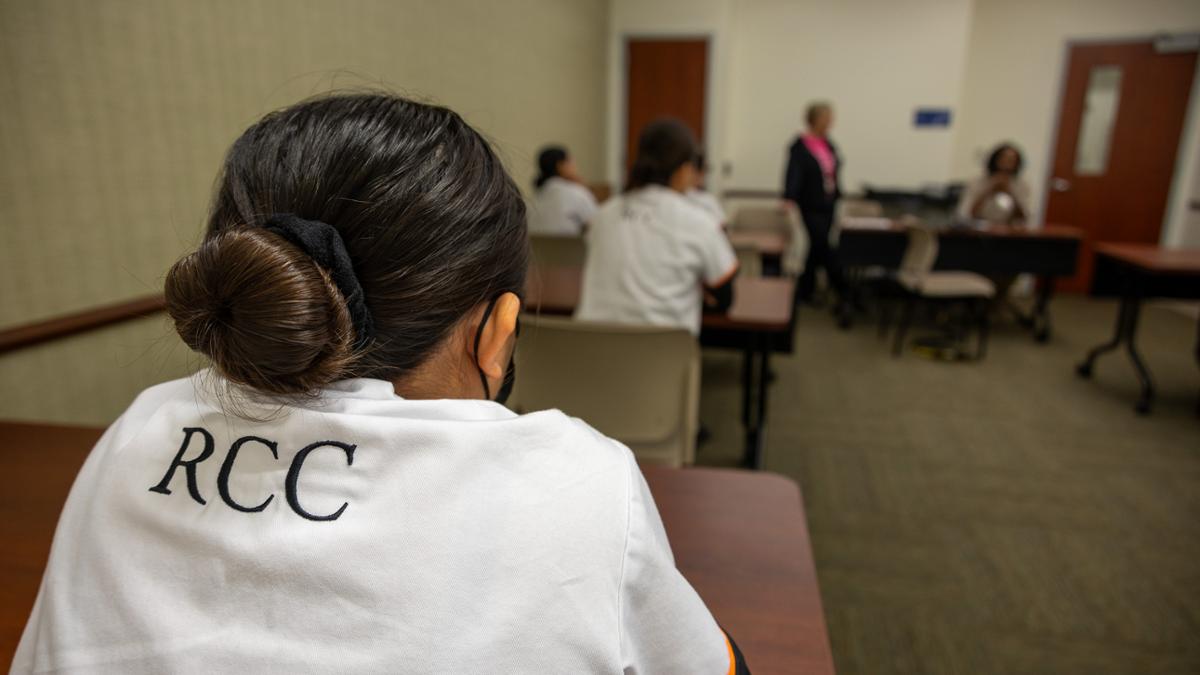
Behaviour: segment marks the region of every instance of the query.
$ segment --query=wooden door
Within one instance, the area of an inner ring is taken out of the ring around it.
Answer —
[[[676,117],[687,124],[702,144],[705,131],[705,109],[708,43],[707,39],[629,39],[626,48],[626,127],[625,166],[627,172],[635,157],[638,134],[647,123],[664,116]]]
[[[1086,232],[1077,276],[1062,283],[1062,290],[1084,292],[1090,287],[1093,241],[1159,243],[1196,61],[1196,52],[1159,53],[1151,41],[1072,46],[1065,80],[1045,218],[1046,223],[1075,225]]]

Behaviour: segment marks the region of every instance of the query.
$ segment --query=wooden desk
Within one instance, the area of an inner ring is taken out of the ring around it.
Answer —
[[[742,419],[745,432],[744,465],[751,467],[761,467],[762,457],[763,428],[766,421],[771,352],[791,353],[794,322],[794,280],[782,277],[735,277],[734,303],[726,314],[705,313],[702,319],[701,345],[710,347],[739,349],[743,352],[742,393]],[[561,315],[572,315],[579,301],[582,279],[582,269],[574,267],[543,267],[533,271],[527,283],[525,303],[528,312]]]
[[[795,484],[778,476],[726,470],[646,467],[644,471],[666,525],[679,568],[704,598],[718,620],[734,636],[755,673],[834,673],[800,494]],[[0,547],[6,552],[0,594],[0,650],[10,662],[37,593],[61,507],[79,467],[102,431],[96,429],[0,422]]]
[[[1023,321],[1040,343],[1046,341],[1051,333],[1049,303],[1053,295],[1055,278],[1074,275],[1077,266],[1082,232],[1076,228],[1057,225],[1046,225],[1039,229],[1000,225],[990,225],[985,228],[948,228],[939,231],[939,249],[934,270],[963,270],[991,276],[1010,276],[1029,273],[1039,277],[1040,281],[1033,311]],[[856,227],[848,225],[841,227],[838,244],[838,259],[845,268],[881,267],[890,270],[898,269],[907,244],[904,227],[897,222],[887,227]]]
[[[672,469],[646,466],[643,470],[665,523],[678,566],[743,651],[750,670],[755,673],[834,673],[800,492],[795,483],[777,475],[702,468]]]
[[[1135,344],[1135,339],[1141,304],[1144,299],[1157,297],[1191,299],[1200,298],[1200,249],[1164,249],[1156,246],[1140,244],[1099,243],[1094,246],[1095,262],[1091,294],[1099,296],[1120,296],[1120,303],[1113,338],[1093,348],[1076,368],[1077,374],[1084,378],[1091,378],[1096,358],[1124,344],[1142,388],[1134,409],[1141,414],[1149,414],[1154,395],[1154,389],[1151,375]],[[1198,327],[1196,358],[1200,363],[1200,327]]]

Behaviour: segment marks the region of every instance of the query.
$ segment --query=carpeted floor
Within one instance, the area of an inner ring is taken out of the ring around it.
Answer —
[[[987,359],[980,363],[941,363],[909,353],[895,360],[869,324],[841,333],[827,313],[809,309],[800,315],[794,355],[775,358],[765,468],[791,477],[802,485],[833,651],[840,674],[941,673],[1200,673],[1200,417],[1196,416],[1200,371],[1195,360],[1196,321],[1162,307],[1146,308],[1139,341],[1157,383],[1158,399],[1152,416],[1139,418],[1132,410],[1137,384],[1124,353],[1114,352],[1100,361],[1093,381],[1077,379],[1073,367],[1089,347],[1111,335],[1115,303],[1065,296],[1054,303],[1056,336],[1048,345],[1037,345],[1009,320],[996,326]],[[740,451],[738,355],[711,350],[705,353],[702,417],[714,435],[700,450],[700,464],[728,465]]]

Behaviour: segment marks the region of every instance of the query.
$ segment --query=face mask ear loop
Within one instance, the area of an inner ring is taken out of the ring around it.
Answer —
[[[490,389],[486,376],[479,362],[479,348],[483,331],[488,321],[498,299],[498,297],[490,302],[485,311],[479,324],[475,338],[474,345],[474,356],[477,368],[485,396],[485,400],[491,400]]]

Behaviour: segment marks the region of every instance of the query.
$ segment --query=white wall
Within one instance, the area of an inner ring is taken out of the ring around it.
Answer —
[[[947,107],[957,112],[971,5],[967,0],[910,0],[903,2],[864,0],[820,1],[744,0],[736,4],[733,21],[729,133],[733,173],[728,183],[746,187],[776,187],[781,184],[785,149],[803,125],[803,110],[814,99],[830,100],[835,106],[835,126],[832,136],[844,156],[843,185],[856,192],[864,181],[883,186],[912,186],[947,180],[951,163],[953,128],[913,128],[914,110],[919,107]]]

